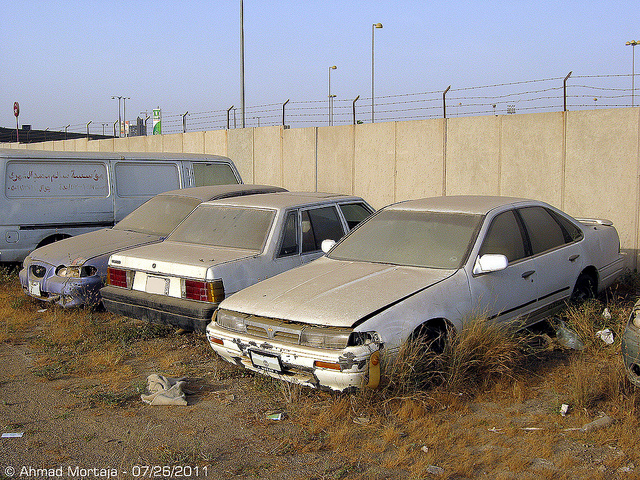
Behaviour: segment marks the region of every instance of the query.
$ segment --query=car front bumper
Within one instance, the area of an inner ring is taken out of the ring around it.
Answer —
[[[213,314],[219,303],[208,303],[182,299],[111,286],[105,286],[100,291],[105,308],[111,312],[132,318],[144,320],[154,323],[170,325],[187,330],[199,331],[204,332]]]
[[[341,391],[357,389],[367,385],[374,387],[379,383],[379,345],[374,343],[337,350],[309,347],[274,341],[235,332],[222,328],[213,321],[206,328],[207,337],[213,350],[228,362],[241,366],[249,370],[303,386],[325,390]],[[263,365],[259,362],[265,358],[272,361],[265,361]],[[321,365],[334,365],[334,368],[328,368]]]
[[[100,289],[103,285],[103,278],[98,275],[78,278],[74,277],[61,277],[55,274],[53,265],[38,264],[47,270],[45,275],[39,278],[31,273],[30,265],[25,266],[19,273],[19,279],[25,294],[44,302],[54,303],[65,308],[76,307],[84,305],[96,305],[101,302]]]
[[[640,299],[634,306],[624,332],[621,343],[621,350],[626,372],[629,379],[636,386],[640,387],[640,329],[633,324],[634,318],[640,314]]]

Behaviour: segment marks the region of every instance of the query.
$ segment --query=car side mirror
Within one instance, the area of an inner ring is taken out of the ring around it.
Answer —
[[[331,239],[326,239],[322,241],[321,246],[321,250],[325,253],[327,253],[336,243],[336,241]]]
[[[486,255],[479,256],[476,261],[474,266],[473,273],[477,275],[478,274],[488,273],[492,272],[499,271],[506,269],[508,265],[508,260],[506,256],[501,254],[484,254]]]

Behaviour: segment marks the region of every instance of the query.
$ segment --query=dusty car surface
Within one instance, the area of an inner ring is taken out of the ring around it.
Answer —
[[[170,191],[154,196],[112,227],[71,237],[36,249],[24,260],[19,276],[22,287],[26,294],[43,301],[56,303],[64,307],[98,304],[101,299],[99,292],[106,278],[108,258],[112,253],[137,246],[161,241],[191,212],[202,202],[217,199],[244,195],[282,191],[287,191],[280,187],[261,185],[233,184],[197,187]]]
[[[202,203],[161,243],[137,248],[112,255],[109,261],[108,285],[101,290],[105,307],[110,311],[134,318],[173,325],[184,329],[204,331],[218,305],[223,299],[252,284],[322,256],[321,242],[328,239],[337,240],[374,211],[361,197],[315,193],[274,193]]]
[[[634,385],[640,387],[640,299],[635,303],[626,326],[621,343],[621,350],[627,376]]]
[[[267,375],[312,387],[336,390],[378,385],[381,351],[393,355],[404,341],[413,336],[434,338],[450,329],[458,332],[470,318],[481,316],[495,322],[506,322],[520,317],[526,323],[533,323],[554,312],[572,297],[583,297],[608,287],[623,270],[618,234],[610,222],[602,220],[576,220],[543,202],[503,197],[453,196],[409,201],[388,206],[377,212],[331,249],[325,257],[250,287],[222,302],[207,330],[207,336],[213,349],[228,361]]]

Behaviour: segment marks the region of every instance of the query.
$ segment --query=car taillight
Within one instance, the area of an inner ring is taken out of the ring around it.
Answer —
[[[125,270],[115,268],[111,267],[108,267],[108,274],[107,283],[110,285],[124,288],[128,288],[127,275],[127,271]]]
[[[191,300],[220,303],[224,298],[224,288],[222,280],[216,280],[209,282],[185,279],[184,284],[184,298]]]

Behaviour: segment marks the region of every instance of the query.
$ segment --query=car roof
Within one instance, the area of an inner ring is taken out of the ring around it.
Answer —
[[[241,206],[271,208],[281,210],[291,207],[304,206],[310,204],[321,204],[326,203],[351,201],[364,202],[363,198],[356,196],[315,192],[279,192],[260,195],[249,195],[241,197],[235,197],[222,200],[216,200],[206,203],[211,204],[221,204],[233,206]]]
[[[165,192],[158,195],[167,195],[196,198],[204,202],[212,200],[238,196],[277,192],[286,192],[287,190],[281,187],[265,185],[249,184],[230,184],[226,185],[219,185],[192,187]]]
[[[434,197],[405,201],[390,205],[384,208],[386,210],[404,210],[431,211],[453,213],[461,213],[485,215],[496,208],[508,205],[513,205],[526,203],[544,204],[540,202],[514,197],[471,195],[456,195],[454,196],[448,196]]]

